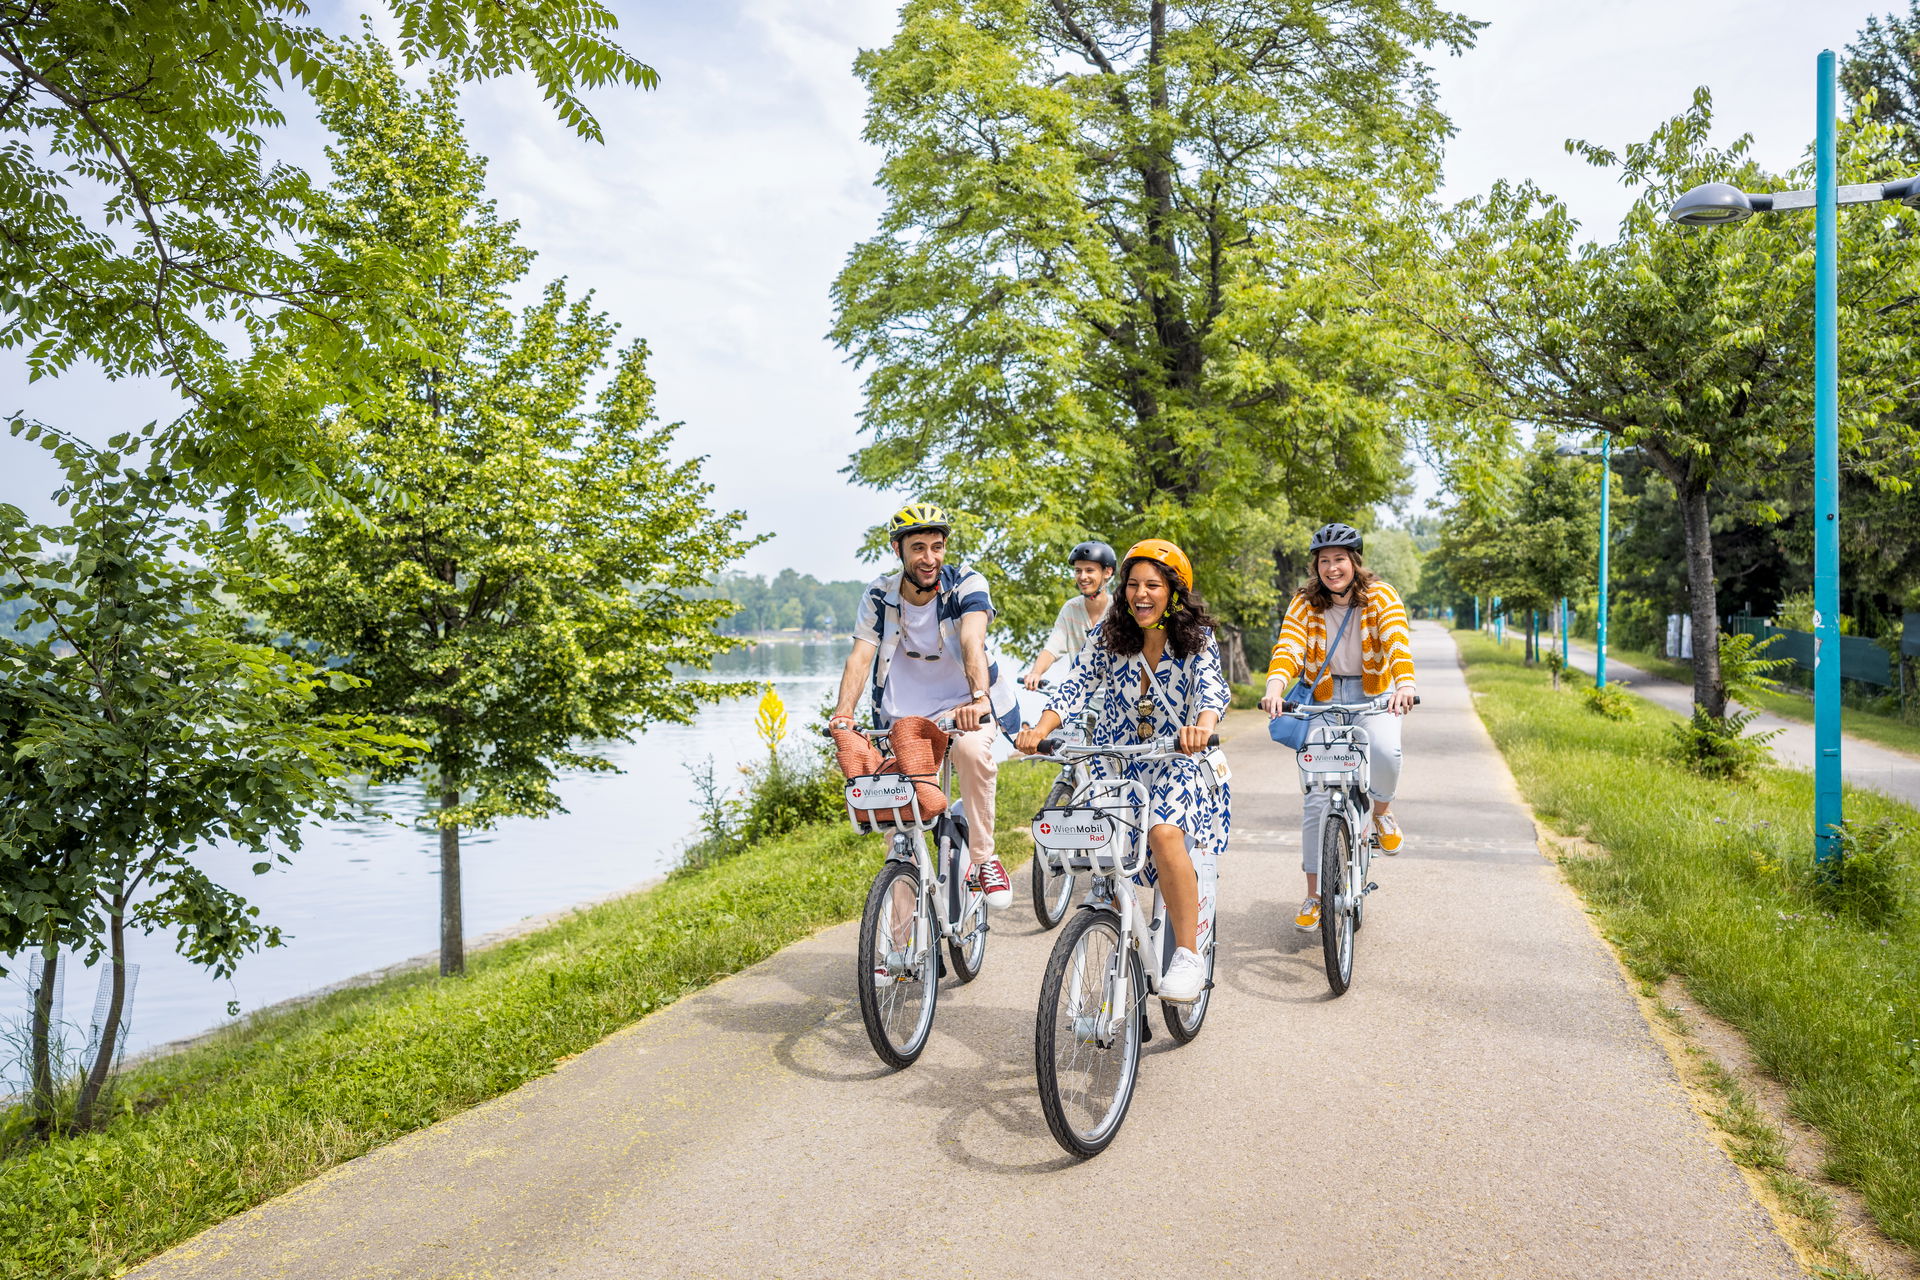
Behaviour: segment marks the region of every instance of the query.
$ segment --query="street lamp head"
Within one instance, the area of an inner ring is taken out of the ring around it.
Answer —
[[[1569,444],[1561,444],[1555,448],[1555,456],[1566,457],[1580,456],[1585,452],[1581,447]]]
[[[1727,225],[1744,220],[1755,212],[1754,203],[1748,194],[1729,184],[1716,182],[1703,184],[1688,191],[1678,198],[1668,211],[1668,219],[1677,224],[1693,226],[1710,226]]]

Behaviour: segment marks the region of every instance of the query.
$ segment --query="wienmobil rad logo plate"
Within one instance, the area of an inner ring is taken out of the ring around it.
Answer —
[[[891,809],[911,805],[913,801],[913,789],[910,780],[903,775],[865,775],[851,779],[846,788],[847,803],[855,809]]]
[[[1314,772],[1340,772],[1357,770],[1363,757],[1361,752],[1350,747],[1315,745],[1302,749],[1298,756],[1301,768]]]
[[[1032,831],[1035,842],[1042,847],[1055,850],[1079,850],[1104,849],[1118,842],[1117,828],[1112,818],[1091,810],[1059,809],[1042,809],[1033,822]]]

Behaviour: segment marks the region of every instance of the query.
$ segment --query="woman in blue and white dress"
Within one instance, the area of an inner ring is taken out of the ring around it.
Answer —
[[[1166,1001],[1197,1000],[1205,981],[1205,966],[1197,954],[1200,896],[1192,852],[1224,853],[1230,829],[1229,788],[1215,777],[1211,762],[1199,758],[1230,700],[1209,613],[1194,589],[1190,559],[1173,543],[1152,538],[1130,548],[1115,577],[1124,603],[1096,626],[1066,679],[1057,683],[1039,722],[1016,737],[1017,750],[1029,754],[1067,718],[1094,711],[1093,745],[1133,744],[1177,731],[1181,759],[1125,763],[1123,775],[1144,783],[1149,793],[1149,845],[1154,869],[1177,947],[1158,994]],[[1094,763],[1097,776],[1116,777],[1116,765],[1103,760]]]

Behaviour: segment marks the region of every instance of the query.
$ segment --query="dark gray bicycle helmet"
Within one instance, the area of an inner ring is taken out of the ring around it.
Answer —
[[[1308,550],[1311,555],[1324,548],[1348,548],[1357,555],[1363,554],[1363,536],[1359,531],[1344,523],[1334,522],[1321,527],[1313,536]]]
[[[1069,565],[1082,560],[1094,562],[1110,569],[1116,568],[1118,561],[1114,548],[1103,541],[1089,540],[1080,543],[1073,548],[1067,557]]]

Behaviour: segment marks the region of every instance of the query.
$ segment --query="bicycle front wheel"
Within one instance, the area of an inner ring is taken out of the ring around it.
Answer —
[[[1119,917],[1110,910],[1083,910],[1072,917],[1055,944],[1043,979],[1035,1037],[1036,1071],[1042,1108],[1052,1134],[1064,1149],[1083,1160],[1102,1152],[1114,1140],[1125,1117],[1137,1077],[1142,1040],[1145,993],[1144,977],[1130,953],[1122,949]]]
[[[1330,813],[1323,823],[1320,869],[1321,930],[1325,971],[1333,996],[1344,995],[1351,983],[1357,890],[1353,884],[1352,865],[1353,846],[1350,829],[1344,817]]]
[[[1031,897],[1034,913],[1043,930],[1049,930],[1057,926],[1066,914],[1074,891],[1073,873],[1053,870],[1044,851],[1036,849],[1030,867],[1032,887]],[[1065,806],[1071,800],[1072,788],[1063,783],[1056,783],[1045,807]]]
[[[919,1057],[929,1037],[938,997],[939,964],[936,935],[916,867],[908,863],[889,860],[875,878],[862,919],[856,977],[862,1014],[869,1040],[878,1056],[895,1069],[908,1067]]]

